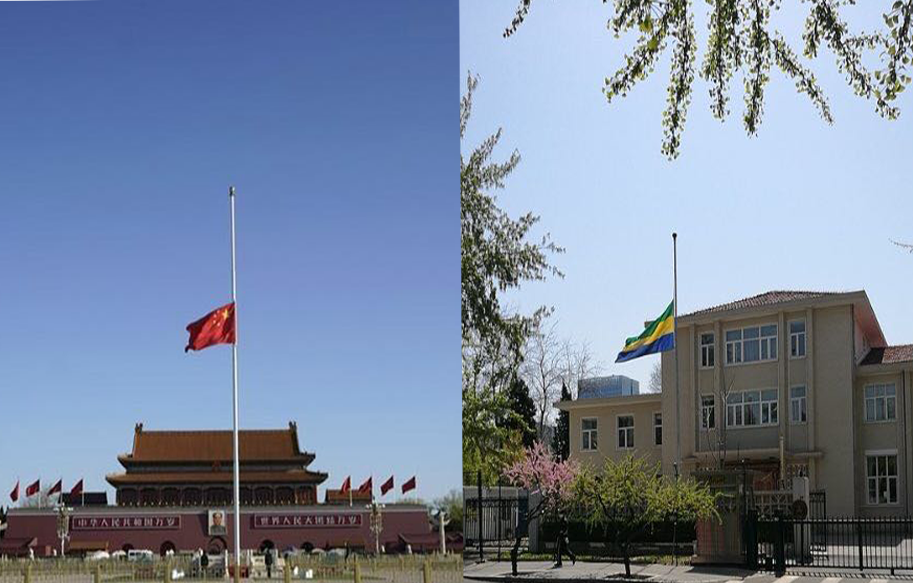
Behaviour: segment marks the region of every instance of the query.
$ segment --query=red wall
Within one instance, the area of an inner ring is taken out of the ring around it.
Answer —
[[[300,548],[306,542],[318,548],[352,546],[374,550],[374,537],[370,530],[369,512],[363,507],[312,506],[305,508],[287,508],[265,507],[241,509],[241,549],[256,549],[268,539],[281,551],[289,547]],[[208,514],[205,508],[132,508],[106,507],[74,510],[71,521],[81,518],[125,518],[180,517],[179,528],[162,529],[136,528],[125,530],[82,530],[70,529],[70,542],[81,541],[107,542],[109,551],[119,550],[128,544],[137,549],[148,549],[158,553],[163,543],[169,540],[179,550],[208,549],[214,539],[207,534]],[[57,517],[53,510],[12,509],[9,514],[6,538],[24,538],[37,537],[36,555],[43,555],[60,546],[56,531]],[[425,534],[431,532],[426,509],[416,505],[396,505],[383,509],[383,528],[381,543],[391,548],[395,547],[400,534]],[[253,528],[254,515],[301,517],[299,522],[316,522],[316,518],[360,516],[361,524],[350,526],[267,527]],[[230,508],[219,508],[228,514],[228,534],[220,537],[230,550],[233,546],[233,518]]]

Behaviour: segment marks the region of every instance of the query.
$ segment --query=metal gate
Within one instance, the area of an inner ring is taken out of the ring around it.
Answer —
[[[527,537],[529,505],[528,495],[525,490],[499,483],[495,486],[483,486],[481,480],[472,487],[464,486],[464,534],[467,552],[470,548],[476,548],[481,559],[486,551],[494,551],[500,557],[502,551],[510,550],[518,536],[525,539]]]
[[[897,571],[913,572],[913,518],[820,518],[796,519],[782,516],[776,519],[757,519],[758,566],[781,573],[789,566],[809,566],[861,570],[885,570],[893,574]]]

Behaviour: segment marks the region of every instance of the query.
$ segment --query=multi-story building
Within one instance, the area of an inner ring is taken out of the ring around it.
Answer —
[[[702,467],[743,466],[759,471],[759,489],[773,488],[777,480],[795,475],[808,475],[811,488],[826,491],[828,514],[869,516],[910,514],[913,500],[913,345],[888,345],[865,291],[838,293],[775,291],[679,316],[677,324],[678,366],[678,395],[675,390],[675,355],[672,350],[661,355],[663,393],[561,402],[557,407],[570,413],[572,458],[588,464],[633,453],[657,462],[664,473],[673,474],[679,455],[683,474]]]
[[[622,375],[612,375],[608,376],[586,378],[578,380],[578,398],[591,398],[608,397],[639,394],[639,382],[629,377]]]

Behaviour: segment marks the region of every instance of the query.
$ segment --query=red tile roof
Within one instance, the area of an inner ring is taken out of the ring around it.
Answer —
[[[715,306],[679,316],[680,318],[697,316],[747,308],[754,308],[770,306],[797,301],[839,295],[843,292],[788,291],[769,291],[758,295]]]
[[[114,486],[137,484],[149,484],[162,485],[204,483],[210,484],[215,483],[231,484],[233,479],[233,473],[229,471],[215,471],[211,472],[152,472],[112,474],[106,477],[107,481]],[[242,471],[240,475],[240,484],[267,483],[321,484],[327,478],[326,474],[304,470],[274,471]]]
[[[907,362],[913,362],[913,344],[890,346],[880,348],[872,348],[863,359],[860,364],[865,365],[892,364]]]
[[[228,430],[180,431],[146,431],[138,423],[135,433],[132,453],[118,458],[126,464],[175,462],[182,463],[223,463],[233,460],[232,432]],[[241,462],[290,461],[307,465],[314,459],[313,453],[300,452],[295,424],[290,424],[289,429],[273,430],[239,430],[239,445]]]

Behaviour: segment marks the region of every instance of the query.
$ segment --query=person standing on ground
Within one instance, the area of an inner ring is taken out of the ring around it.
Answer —
[[[265,562],[267,573],[267,578],[271,579],[271,575],[273,562],[273,554],[272,549],[266,549],[265,556]]]
[[[555,567],[562,567],[562,555],[565,554],[572,560],[572,564],[576,564],[576,556],[570,548],[568,534],[568,525],[566,519],[562,518],[560,528],[556,549],[556,558]]]

